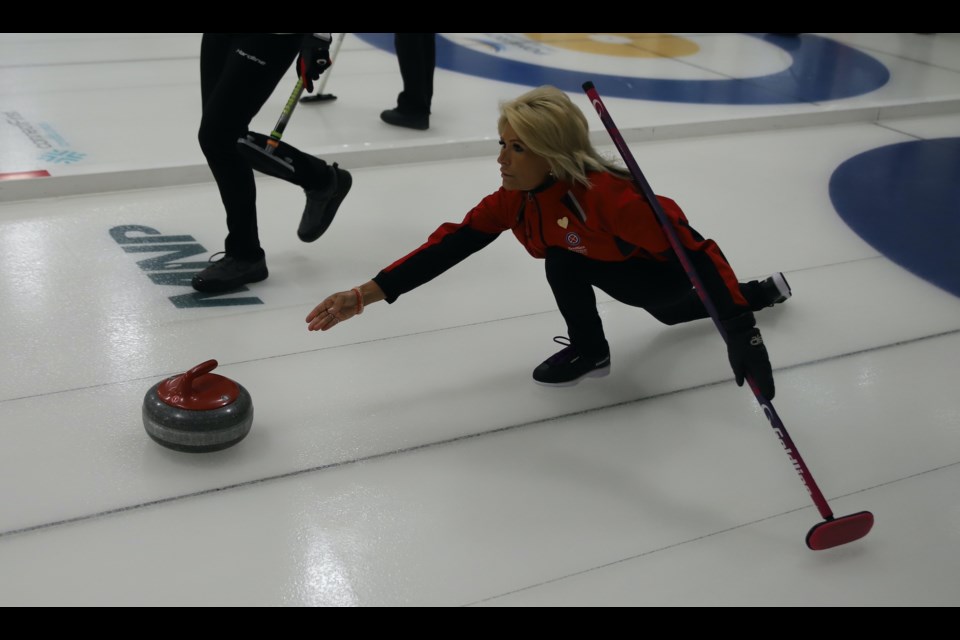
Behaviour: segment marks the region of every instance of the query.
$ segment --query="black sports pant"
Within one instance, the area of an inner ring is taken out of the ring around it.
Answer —
[[[218,187],[226,212],[228,233],[225,243],[226,255],[247,260],[258,259],[264,255],[258,234],[254,172],[236,151],[236,141],[247,134],[250,123],[273,92],[296,58],[302,38],[300,34],[203,33],[200,59],[202,110],[198,139]],[[291,72],[291,89],[295,80]]]
[[[609,350],[596,304],[594,285],[622,303],[644,309],[662,323],[671,325],[709,317],[706,310],[679,261],[659,262],[650,260],[634,259],[621,262],[608,262],[590,259],[567,249],[552,247],[547,250],[545,265],[546,275],[561,313],[567,325],[570,342],[587,357],[604,356]],[[742,283],[740,287],[752,310],[757,310],[766,306],[757,282]]]
[[[395,33],[394,42],[403,83],[403,90],[398,97],[398,111],[423,115],[430,115],[433,92],[433,83],[436,59],[436,33]]]

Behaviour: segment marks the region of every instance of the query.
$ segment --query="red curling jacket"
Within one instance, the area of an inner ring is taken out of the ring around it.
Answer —
[[[436,277],[489,244],[509,228],[534,258],[544,258],[548,247],[562,247],[595,260],[617,262],[635,259],[658,261],[678,260],[653,211],[630,179],[605,172],[589,172],[592,188],[560,181],[550,181],[534,191],[525,192],[500,189],[484,198],[460,223],[448,222],[438,227],[423,245],[386,267],[373,279],[384,292],[388,302]],[[741,294],[736,276],[715,242],[705,239],[690,226],[683,212],[672,199],[657,196],[660,204],[672,221],[722,319],[750,311],[747,302]]]

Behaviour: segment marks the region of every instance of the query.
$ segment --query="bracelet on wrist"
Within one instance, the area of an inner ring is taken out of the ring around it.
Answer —
[[[361,292],[359,288],[356,287],[351,290],[355,293],[357,301],[357,308],[356,315],[360,315],[363,311],[364,306],[363,301],[363,297]]]

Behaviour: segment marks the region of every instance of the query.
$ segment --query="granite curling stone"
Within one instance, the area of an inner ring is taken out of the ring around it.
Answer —
[[[208,360],[182,374],[159,382],[148,391],[144,399],[142,414],[145,429],[150,438],[165,447],[178,451],[198,453],[222,450],[239,443],[250,431],[253,418],[253,407],[251,395],[241,384],[221,375],[210,373],[219,363],[215,360]]]

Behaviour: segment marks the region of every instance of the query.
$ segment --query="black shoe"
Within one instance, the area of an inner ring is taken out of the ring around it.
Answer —
[[[567,345],[564,349],[547,359],[534,370],[533,377],[537,383],[548,386],[571,386],[577,384],[583,377],[606,377],[610,372],[611,361],[609,353],[599,357],[590,358],[582,356],[576,348],[572,346],[566,337],[555,337],[554,341],[560,344]]]
[[[352,184],[352,175],[347,171],[339,168],[337,162],[327,168],[331,173],[331,178],[326,188],[306,191],[306,202],[297,234],[303,242],[312,242],[318,239],[329,227],[341,203],[351,188]]]
[[[269,276],[264,257],[254,261],[242,260],[225,255],[221,260],[213,261],[216,254],[211,259],[212,264],[194,276],[191,283],[194,289],[201,292],[216,293],[229,291],[240,288],[245,284],[263,281]]]
[[[425,130],[429,129],[429,114],[415,114],[406,112],[402,112],[397,109],[384,110],[380,115],[381,119],[385,122],[392,125],[420,130]]]
[[[792,290],[782,272],[778,272],[759,282],[759,286],[766,302],[766,306],[772,306],[784,302],[792,296]]]

